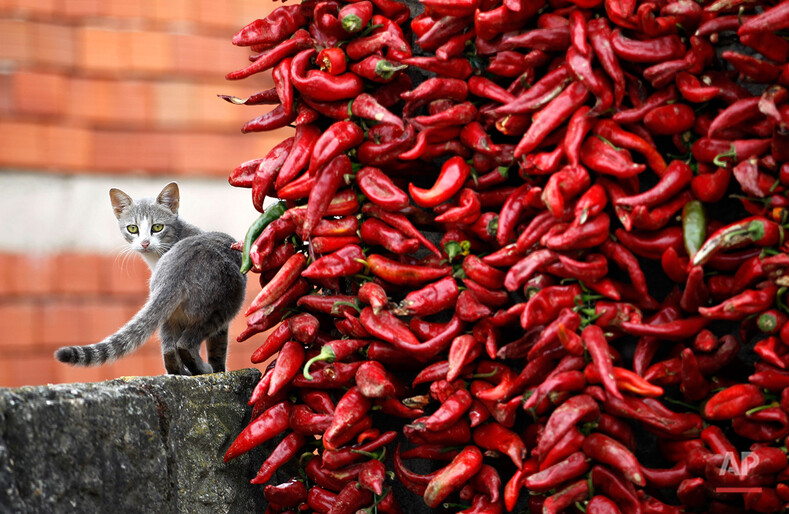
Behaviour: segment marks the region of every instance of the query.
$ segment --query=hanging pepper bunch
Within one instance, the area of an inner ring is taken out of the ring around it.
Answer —
[[[263,485],[270,512],[401,512],[394,489],[419,495],[428,507],[473,513],[523,510],[550,512],[776,512],[789,506],[789,330],[786,292],[789,263],[784,242],[789,180],[789,3],[768,1],[614,0],[423,0],[411,7],[393,0],[309,1],[283,6],[239,31],[232,43],[253,48],[250,65],[227,76],[231,81],[270,70],[274,87],[244,99],[223,96],[234,104],[275,106],[243,126],[244,133],[294,126],[296,131],[263,157],[243,163],[229,175],[231,185],[251,188],[254,207],[262,213],[244,241],[244,271],[258,272],[262,289],[246,313],[248,326],[239,342],[259,334],[251,362],[269,363],[250,400],[252,419],[226,452],[226,461],[278,436],[279,441],[252,481]],[[269,483],[278,468],[298,460],[299,476],[281,484]]]

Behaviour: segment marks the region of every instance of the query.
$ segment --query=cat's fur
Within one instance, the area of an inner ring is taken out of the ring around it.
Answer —
[[[139,252],[151,268],[150,295],[142,309],[117,332],[98,343],[85,346],[62,347],[54,354],[59,361],[77,365],[97,365],[114,360],[135,350],[147,340],[158,327],[160,335],[165,367],[170,374],[197,374],[224,371],[228,342],[228,324],[240,309],[245,293],[246,276],[240,273],[241,253],[230,248],[235,239],[221,232],[204,232],[178,218],[179,194],[177,183],[167,184],[157,198],[135,201],[118,189],[110,189],[111,202],[121,231],[133,250]],[[199,354],[202,340],[206,340],[208,363],[204,362]]]

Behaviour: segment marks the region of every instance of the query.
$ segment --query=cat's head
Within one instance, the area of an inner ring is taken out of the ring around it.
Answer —
[[[179,189],[174,181],[165,186],[158,196],[154,199],[147,198],[134,201],[130,196],[118,189],[114,188],[110,190],[110,197],[115,216],[118,220],[121,233],[125,239],[129,242],[132,249],[142,254],[147,259],[149,257],[157,259],[178,241],[177,228],[179,200]]]

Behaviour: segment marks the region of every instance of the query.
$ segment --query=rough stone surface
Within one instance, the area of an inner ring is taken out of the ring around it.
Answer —
[[[95,384],[67,384],[0,390],[0,513],[79,512],[130,512],[197,513],[262,512],[266,509],[261,487],[249,483],[275,442],[262,446],[227,463],[221,461],[225,450],[248,421],[251,409],[245,404],[261,374],[256,370],[247,370],[194,377],[165,376],[126,378]],[[275,480],[285,482],[294,472],[285,469]]]

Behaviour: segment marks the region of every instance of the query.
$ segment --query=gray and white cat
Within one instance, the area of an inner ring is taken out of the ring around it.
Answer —
[[[228,325],[240,308],[244,299],[246,276],[240,273],[241,253],[230,248],[235,239],[221,232],[204,232],[178,218],[179,192],[177,184],[173,182],[164,187],[156,199],[143,199],[136,201],[118,189],[110,189],[110,199],[122,234],[134,250],[140,253],[152,270],[149,299],[138,313],[117,332],[98,343],[90,345],[62,347],[54,354],[59,361],[77,365],[96,365],[112,361],[137,349],[159,328],[165,367],[170,374],[197,374],[224,371],[228,342]],[[206,341],[208,364],[198,355],[202,340]]]

